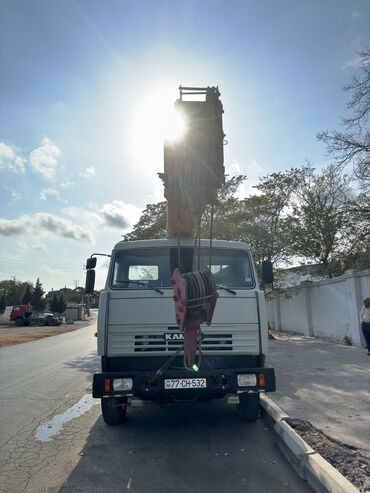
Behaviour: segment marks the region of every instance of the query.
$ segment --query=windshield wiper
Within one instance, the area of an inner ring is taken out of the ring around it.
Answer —
[[[218,289],[221,289],[231,293],[235,295],[237,294],[235,290],[233,290],[230,288],[220,285],[216,285],[217,290]]]
[[[161,289],[154,287],[144,282],[140,281],[126,280],[128,281],[119,281],[119,283],[129,284],[130,283],[145,287],[153,290],[163,295],[165,293]]]

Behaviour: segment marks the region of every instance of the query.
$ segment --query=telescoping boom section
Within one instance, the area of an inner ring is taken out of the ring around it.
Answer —
[[[219,98],[220,93],[217,87],[196,88],[180,86],[180,97],[175,103],[175,107],[185,121],[186,130],[181,139],[165,143],[164,150],[164,173],[160,175],[164,184],[164,195],[168,202],[167,225],[167,237],[194,237],[203,212],[207,204],[217,204],[217,191],[224,182],[224,159],[223,148],[225,136],[222,123],[223,106]]]

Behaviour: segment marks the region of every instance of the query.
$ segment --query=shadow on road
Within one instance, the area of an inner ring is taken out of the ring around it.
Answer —
[[[66,367],[76,369],[82,372],[91,374],[91,379],[93,374],[93,373],[101,371],[100,364],[100,357],[98,357],[95,350],[90,353],[81,357],[70,360],[64,363]]]
[[[109,427],[99,418],[91,429],[80,461],[61,488],[60,492],[86,492],[129,491],[147,493],[197,493],[213,492],[217,493],[274,492],[307,492],[312,490],[292,472],[274,443],[272,433],[261,419],[253,424],[241,423],[236,416],[234,408],[222,401],[208,404],[173,404],[163,409],[151,404],[146,407],[129,409],[127,420],[122,425]]]

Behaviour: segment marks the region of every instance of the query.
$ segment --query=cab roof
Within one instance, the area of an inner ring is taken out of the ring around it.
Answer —
[[[123,240],[117,243],[114,248],[114,251],[135,248],[171,247],[178,247],[178,238],[170,238],[168,239],[162,239],[140,240],[131,241]],[[212,242],[212,247],[243,250],[250,251],[250,246],[246,243],[238,241],[217,240],[215,238]],[[185,247],[194,247],[195,243],[195,239],[191,238],[180,238],[180,246]],[[202,239],[200,243],[202,247],[210,247],[210,239]]]

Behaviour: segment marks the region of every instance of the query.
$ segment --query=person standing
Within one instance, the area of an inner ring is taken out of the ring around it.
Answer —
[[[370,298],[368,297],[363,299],[363,305],[360,312],[360,321],[363,334],[365,339],[368,352],[368,355],[370,355]]]

